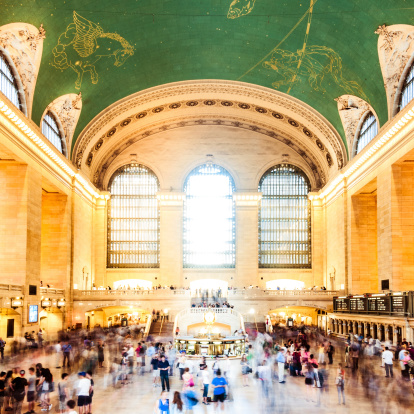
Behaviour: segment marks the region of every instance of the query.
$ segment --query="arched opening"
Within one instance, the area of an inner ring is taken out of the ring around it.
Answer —
[[[44,116],[42,120],[41,129],[42,129],[42,133],[55,148],[61,153],[66,156],[67,154],[64,134],[60,126],[60,122],[57,117],[52,111],[48,111]]]
[[[62,310],[56,307],[50,307],[42,310],[39,314],[39,328],[42,329],[43,335],[43,341],[49,341],[56,340],[58,336],[58,332],[62,330],[65,327],[63,326],[64,316]]]
[[[378,133],[378,122],[374,114],[369,110],[361,119],[359,128],[357,128],[356,137],[354,148],[354,155],[359,154],[374,138]]]
[[[306,175],[296,166],[285,164],[281,164],[269,169],[262,177],[259,184],[259,190],[262,194],[262,198],[259,213],[259,268],[311,268],[311,211],[308,196],[310,189],[310,183]]]
[[[298,280],[286,279],[274,279],[276,280],[267,281],[266,284],[266,289],[269,290],[300,290],[304,289],[305,283]]]
[[[103,328],[115,326],[133,326],[139,328],[145,328],[145,325],[150,314],[151,311],[133,306],[110,306],[108,307],[104,307],[98,308],[85,312],[85,326],[90,329],[99,327]]]
[[[17,84],[17,80],[11,65],[11,63],[5,54],[0,49],[0,90],[19,110],[23,110],[22,98]]]
[[[184,204],[184,210],[183,267],[188,268],[235,268],[235,207],[233,196],[235,189],[234,181],[230,174],[223,167],[210,163],[206,163],[194,169],[188,176],[184,185],[184,190],[186,197]]]
[[[140,164],[129,164],[118,169],[111,178],[108,188],[111,194],[108,206],[108,249],[107,266],[111,268],[159,268],[159,248],[160,240],[159,236],[160,216],[156,194],[159,190],[159,181],[155,173],[145,166]]]
[[[272,326],[278,326],[291,328],[292,327],[299,327],[302,325],[309,325],[318,326],[321,328],[327,328],[327,317],[325,309],[302,306],[283,306],[269,311],[268,314]]]

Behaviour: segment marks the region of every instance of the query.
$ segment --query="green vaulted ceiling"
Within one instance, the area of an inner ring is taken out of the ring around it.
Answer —
[[[34,97],[33,118],[38,123],[46,105],[62,94],[82,92],[83,108],[75,134],[75,138],[92,118],[112,103],[130,94],[154,86],[176,81],[200,79],[217,79],[238,80],[273,88],[291,95],[309,104],[322,114],[344,135],[334,98],[344,94],[354,94],[368,100],[376,111],[382,125],[387,119],[386,97],[377,52],[377,36],[374,32],[380,24],[414,24],[414,4],[411,0],[162,0],[0,0],[0,23],[26,22],[38,27],[42,24],[46,31],[42,60]],[[84,77],[80,82],[77,72]]]

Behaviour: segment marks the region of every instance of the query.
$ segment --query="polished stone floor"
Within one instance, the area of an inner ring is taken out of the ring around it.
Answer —
[[[319,389],[308,389],[305,385],[303,377],[292,377],[286,376],[286,384],[280,384],[274,381],[271,401],[263,397],[260,381],[250,375],[250,387],[242,387],[239,360],[232,361],[229,379],[233,396],[233,401],[225,403],[225,412],[238,414],[259,413],[278,413],[282,414],[295,413],[382,413],[386,414],[414,412],[414,401],[410,389],[406,387],[405,392],[410,408],[400,407],[401,391],[400,371],[396,365],[394,379],[384,378],[384,370],[380,366],[379,357],[370,362],[374,368],[373,375],[365,377],[360,373],[353,375],[347,370],[345,391],[346,405],[338,405],[337,390],[335,384],[335,372],[339,357],[330,370],[328,385],[328,391],[321,395],[321,405],[317,405]],[[161,388],[152,386],[152,373],[147,373],[142,376],[134,375],[131,383],[113,388],[108,368],[99,368],[95,378],[95,395],[93,401],[93,414],[128,414],[132,413],[143,414],[153,413],[155,402],[161,393]],[[41,362],[52,370],[56,381],[64,370],[52,368],[57,364],[55,356],[46,356],[38,354],[19,360],[10,361],[7,368],[18,366],[26,370],[37,362]],[[214,413],[214,404],[207,406],[199,404],[194,408],[193,413]],[[171,380],[171,393],[176,390],[181,391],[182,385],[176,375]],[[77,373],[72,373],[69,386],[73,386]],[[54,405],[51,412],[55,412],[57,396],[51,397]],[[26,403],[23,407],[23,413],[26,408]],[[3,364],[2,369],[6,368]]]

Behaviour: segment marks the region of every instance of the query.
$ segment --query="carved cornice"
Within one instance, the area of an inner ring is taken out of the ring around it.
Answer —
[[[329,122],[316,111],[297,99],[277,91],[272,91],[266,88],[241,82],[213,80],[178,82],[149,89],[130,96],[119,101],[108,108],[92,120],[82,132],[76,142],[72,156],[73,161],[80,167],[89,153],[88,148],[93,140],[99,141],[109,134],[115,134],[119,127],[125,127],[143,113],[159,114],[170,109],[181,110],[189,107],[195,109],[203,107],[209,101],[215,102],[210,106],[227,106],[221,102],[229,102],[229,107],[254,111],[265,117],[272,117],[273,112],[279,113],[282,108],[284,112],[282,120],[293,121],[291,125],[295,128],[299,127],[318,130],[318,132],[311,132],[316,137],[320,134],[319,142],[325,141],[333,149],[335,156],[329,154],[327,162],[332,163],[337,160],[338,169],[342,168],[347,160],[346,149],[338,133]],[[294,112],[298,119],[294,119],[285,113]],[[192,98],[182,100],[183,95]],[[262,103],[266,103],[271,107],[263,107]],[[139,111],[135,113],[131,112],[138,107]],[[192,106],[190,102],[198,102]],[[303,123],[297,120],[303,118]],[[181,105],[174,107],[170,107],[177,104]],[[150,104],[149,108],[143,106]],[[238,100],[243,97],[243,101]],[[272,119],[277,120],[277,116]]]
[[[307,164],[314,175],[315,188],[321,188],[326,182],[328,169],[327,165],[323,166],[317,157],[305,142],[299,139],[294,135],[285,132],[281,133],[279,129],[272,125],[262,123],[250,120],[246,120],[240,117],[219,117],[212,115],[206,115],[202,117],[179,117],[167,123],[166,122],[152,123],[145,129],[135,130],[121,139],[113,143],[111,147],[106,148],[105,155],[93,167],[91,171],[91,178],[95,185],[102,189],[105,176],[110,166],[115,160],[124,150],[138,141],[146,138],[152,135],[165,131],[183,127],[199,125],[219,125],[245,129],[262,134],[279,141],[287,145],[293,150],[298,153]],[[312,143],[314,137],[309,136],[303,131],[304,138],[308,137],[308,142]],[[102,145],[101,138],[98,142]],[[324,148],[318,151],[323,152]],[[93,159],[92,154],[91,164]]]

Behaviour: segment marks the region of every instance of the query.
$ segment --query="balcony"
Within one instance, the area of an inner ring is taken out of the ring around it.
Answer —
[[[73,290],[74,300],[107,300],[120,298],[121,299],[131,299],[135,300],[144,299],[152,299],[156,300],[177,298],[178,299],[191,298],[191,291],[184,289],[176,289],[164,288],[166,289],[146,290],[77,290]]]

